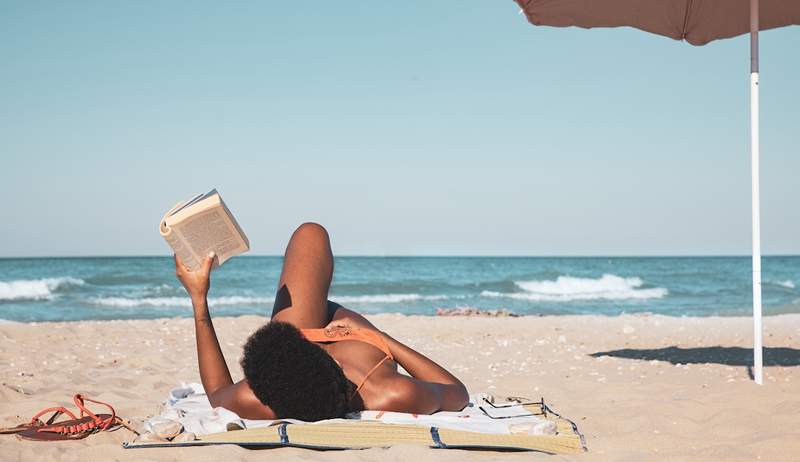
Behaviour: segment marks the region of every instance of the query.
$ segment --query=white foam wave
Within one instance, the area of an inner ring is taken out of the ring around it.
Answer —
[[[399,303],[413,301],[426,301],[443,300],[449,297],[445,295],[423,295],[411,293],[412,294],[384,294],[372,295],[350,296],[333,296],[330,298],[334,301],[345,304],[350,303]]]
[[[97,305],[119,307],[138,307],[142,306],[165,307],[191,307],[191,300],[187,297],[150,297],[138,298],[116,297],[98,297],[90,300],[90,302]],[[226,296],[228,297],[212,297],[207,300],[210,306],[270,304],[274,302],[274,298],[268,297]]]
[[[117,297],[98,297],[89,300],[95,305],[119,307],[139,307],[143,306],[164,307],[191,307],[191,300],[187,297],[145,297],[139,298]],[[379,295],[347,296],[330,297],[335,301],[343,304],[372,303],[396,303],[425,300],[440,300],[449,298],[443,295],[426,296],[418,294],[381,294]],[[224,297],[211,297],[208,301],[210,306],[272,304],[275,298],[269,297],[226,296]]]
[[[69,277],[60,277],[58,278],[49,278],[30,280],[14,280],[6,282],[0,281],[0,300],[10,301],[13,300],[49,300],[54,298],[54,292],[63,287],[84,285],[84,281],[80,279]]]
[[[515,281],[515,285],[525,292],[505,293],[490,291],[483,291],[480,296],[489,297],[498,297],[536,301],[561,301],[592,300],[617,300],[662,298],[668,294],[668,289],[659,287],[642,289],[643,281],[637,277],[625,278],[611,274],[605,274],[599,278],[582,278],[566,276],[560,276],[555,280]]]
[[[792,289],[796,288],[796,286],[793,281],[789,280],[784,280],[786,281],[781,281],[776,284],[782,287]]]

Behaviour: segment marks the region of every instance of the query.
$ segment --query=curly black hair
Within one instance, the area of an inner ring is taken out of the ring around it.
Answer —
[[[241,363],[246,380],[257,398],[274,411],[278,418],[294,418],[306,421],[312,421],[343,417],[350,409],[349,402],[356,386],[346,378],[341,368],[323,348],[303,337],[299,330],[291,324],[273,321],[268,323],[251,335],[244,346],[244,353]]]

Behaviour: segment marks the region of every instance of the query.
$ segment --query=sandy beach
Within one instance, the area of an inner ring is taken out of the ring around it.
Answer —
[[[533,457],[555,460],[788,460],[800,452],[800,430],[797,426],[800,403],[800,314],[766,317],[765,385],[757,386],[749,379],[751,320],[747,318],[683,318],[645,315],[613,317],[569,316],[501,318],[411,316],[384,314],[369,317],[378,326],[458,373],[470,390],[543,398],[557,411],[576,422],[586,438],[590,452],[577,456],[547,456],[543,454],[449,451],[407,446],[357,451],[321,452],[289,448],[269,450],[268,456],[278,459],[329,460],[406,460],[411,457],[442,460],[529,460]],[[28,418],[42,408],[57,405],[71,406],[71,394],[80,392],[115,405],[119,415],[138,421],[154,413],[170,388],[184,381],[199,381],[192,321],[185,318],[149,320],[95,321],[26,324],[10,322],[0,323],[1,426],[8,426]],[[233,447],[124,450],[120,444],[133,436],[125,429],[72,442],[50,443],[19,441],[11,435],[0,438],[2,460],[219,460],[257,460],[266,456],[262,452]],[[248,334],[267,318],[243,316],[215,320],[223,349],[235,379],[242,377],[238,362],[241,347]]]

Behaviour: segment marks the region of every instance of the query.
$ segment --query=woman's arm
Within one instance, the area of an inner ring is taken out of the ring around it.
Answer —
[[[197,350],[199,367],[202,384],[212,406],[216,407],[220,405],[219,399],[215,399],[217,392],[232,385],[233,382],[218,341],[208,308],[207,295],[210,285],[210,272],[214,259],[213,253],[205,258],[200,268],[193,271],[188,270],[176,255],[175,257],[176,275],[187,291],[191,299],[194,311]]]
[[[213,406],[218,406],[222,403],[215,403],[214,397],[216,392],[233,384],[231,376],[220,347],[208,309],[206,298],[199,300],[192,299],[192,303],[194,308],[196,339],[199,368],[202,384]]]
[[[430,382],[451,385],[458,385],[462,387],[466,390],[461,381],[444,368],[432,360],[422,354],[393,338],[385,332],[381,332],[386,340],[395,359],[410,375],[418,379]]]
[[[398,380],[395,384],[395,390],[397,403],[405,407],[408,411],[427,414],[438,411],[457,411],[462,409],[469,403],[469,396],[466,388],[461,381],[444,368],[424,355],[382,332],[396,361],[416,380]]]
[[[190,272],[175,255],[176,275],[187,291],[191,299],[194,311],[197,351],[201,380],[207,396],[212,407],[224,407],[247,419],[275,419],[276,415],[270,408],[259,401],[245,380],[234,384],[220,347],[208,308],[207,296],[210,285],[210,272],[215,256],[211,252],[199,269]]]

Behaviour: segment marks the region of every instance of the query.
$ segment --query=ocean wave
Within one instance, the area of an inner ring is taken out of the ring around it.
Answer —
[[[659,287],[653,288],[640,288],[644,283],[640,278],[636,277],[625,278],[611,274],[605,274],[599,278],[582,278],[566,276],[560,276],[555,280],[515,281],[515,285],[524,291],[508,293],[489,291],[483,291],[480,296],[487,297],[497,297],[536,301],[559,301],[594,300],[619,300],[664,298],[668,293],[668,289]]]
[[[191,300],[187,297],[148,297],[138,298],[116,297],[98,297],[90,299],[90,303],[103,306],[122,307],[139,307],[143,306],[162,307],[191,307]],[[269,304],[274,302],[274,298],[270,297],[225,296],[221,297],[212,297],[208,299],[209,306],[238,305],[246,305]]]
[[[423,295],[412,293],[407,294],[385,294],[371,295],[349,296],[331,296],[332,300],[339,303],[399,303],[413,301],[431,301],[448,299],[449,297],[445,295]]]
[[[145,287],[142,290],[142,294],[143,298],[170,297],[178,297],[185,294],[184,289],[178,284],[174,285],[166,284],[160,284],[162,285]]]
[[[796,288],[796,286],[793,281],[789,280],[784,280],[786,281],[782,281],[775,283],[778,285],[785,288],[792,289]]]
[[[29,280],[14,280],[6,282],[0,281],[0,301],[35,300],[52,300],[55,296],[54,292],[65,288],[83,285],[84,281],[80,279],[69,277],[61,277],[57,278],[49,278]]]
[[[121,307],[139,307],[143,306],[164,307],[191,307],[191,300],[187,297],[142,297],[138,298],[122,297],[98,297],[88,300],[95,305]],[[389,294],[331,297],[334,301],[345,304],[372,303],[396,303],[427,300],[441,300],[449,298],[444,295],[422,295],[421,294]],[[224,296],[222,297],[212,297],[208,299],[209,306],[270,304],[274,302],[274,297],[225,296]]]

